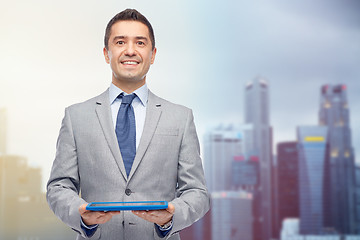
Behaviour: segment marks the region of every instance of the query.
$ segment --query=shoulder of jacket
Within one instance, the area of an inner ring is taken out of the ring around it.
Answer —
[[[183,105],[171,102],[172,101],[167,100],[156,95],[151,92],[149,93],[153,95],[154,96],[152,96],[155,101],[155,103],[159,104],[165,108],[167,109],[171,109],[175,111],[187,112],[191,111],[191,109]]]
[[[66,109],[70,111],[76,111],[82,109],[86,110],[84,109],[94,108],[97,104],[102,103],[105,101],[108,101],[108,90],[106,90],[106,91],[99,95],[89,99],[82,102],[73,104],[67,107]]]

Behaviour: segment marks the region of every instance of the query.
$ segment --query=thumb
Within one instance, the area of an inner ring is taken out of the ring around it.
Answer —
[[[112,216],[115,215],[120,214],[120,211],[110,211],[110,213]]]
[[[86,207],[88,204],[84,203],[86,204],[82,204],[79,208],[79,213],[82,214],[86,212],[86,210],[87,212]]]
[[[175,206],[171,203],[170,204],[169,202],[168,207],[166,210],[170,213],[173,214],[175,211]]]

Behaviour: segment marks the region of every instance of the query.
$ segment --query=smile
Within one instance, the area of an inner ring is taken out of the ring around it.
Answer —
[[[139,64],[139,62],[133,61],[125,61],[121,62],[122,64],[129,65],[135,65]]]

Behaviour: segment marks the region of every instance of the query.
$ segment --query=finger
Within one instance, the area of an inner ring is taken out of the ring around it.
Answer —
[[[165,215],[168,216],[169,214],[173,215],[166,210],[157,210],[143,211],[139,210],[137,211],[133,211],[133,213],[139,216],[143,216],[150,217],[148,216],[155,217],[160,217]]]
[[[95,220],[96,224],[102,224],[107,222],[112,219],[113,213],[111,212],[97,212],[95,218],[96,218]]]
[[[146,211],[137,210],[133,210],[132,212],[137,215],[138,214],[139,214],[143,212],[144,212]]]
[[[106,217],[110,217],[111,219],[112,216],[120,214],[120,211],[109,211],[111,212],[106,212],[105,215]]]
[[[139,215],[136,215],[143,219],[147,221],[154,222],[153,217],[154,216],[150,216],[148,213],[142,212],[140,213],[137,214]]]
[[[173,214],[175,211],[175,206],[171,203],[170,204],[169,202],[168,207],[166,210],[170,213]]]
[[[139,217],[140,217],[146,220],[148,216],[148,212],[144,211],[132,211],[133,213]]]
[[[86,225],[91,225],[100,223],[106,214],[104,212],[100,212],[86,211],[81,214],[81,216],[83,220]]]
[[[112,211],[110,212],[109,212],[112,216],[115,215],[121,214],[120,213],[120,211]]]
[[[99,219],[104,218],[102,217],[106,216],[106,213],[102,212],[95,212],[89,211],[87,212],[86,212],[81,215],[83,218],[84,220],[84,218],[88,221],[89,221],[93,222],[98,220]]]
[[[158,222],[162,222],[164,218],[165,219],[168,219],[170,214],[170,213],[164,210],[156,210],[152,211],[133,211],[134,214],[143,219],[147,221],[155,223]]]
[[[109,221],[110,219],[111,221],[112,215],[110,214],[106,214],[108,215],[101,216],[101,217],[97,219],[97,223],[99,224],[103,224]]]
[[[90,212],[89,215],[92,215],[96,217],[97,218],[101,218],[107,215],[107,213],[103,212]]]
[[[86,208],[87,204],[82,204],[79,208],[79,213],[82,214],[86,212],[87,211]]]

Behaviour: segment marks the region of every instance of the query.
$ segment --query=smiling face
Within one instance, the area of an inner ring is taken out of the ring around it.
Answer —
[[[108,44],[108,49],[104,48],[104,54],[106,62],[109,64],[112,70],[112,81],[116,86],[129,93],[144,85],[146,81],[146,75],[151,65],[154,61],[156,53],[156,48],[152,49],[152,44],[149,36],[149,32],[146,25],[137,21],[130,20],[128,21],[119,21],[114,24],[111,29],[111,32]]]

